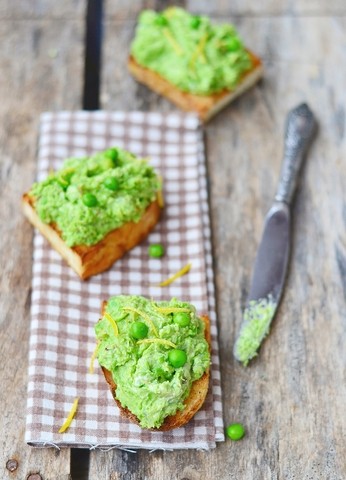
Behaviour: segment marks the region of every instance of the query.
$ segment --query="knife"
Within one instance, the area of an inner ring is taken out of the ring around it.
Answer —
[[[317,124],[314,116],[307,104],[303,103],[290,111],[287,116],[283,160],[277,191],[273,203],[266,216],[264,227],[254,266],[251,286],[243,316],[243,320],[233,350],[235,358],[246,366],[251,359],[256,356],[262,342],[269,332],[270,325],[278,307],[284,286],[290,251],[291,215],[290,209],[297,183],[300,170],[305,154],[317,128]]]

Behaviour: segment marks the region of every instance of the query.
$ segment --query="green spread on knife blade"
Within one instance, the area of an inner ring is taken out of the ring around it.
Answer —
[[[209,95],[226,89],[230,90],[234,89],[241,79],[243,74],[253,66],[250,56],[238,35],[233,25],[228,24],[214,25],[207,16],[196,16],[179,7],[171,7],[159,13],[151,10],[144,10],[139,17],[136,34],[131,46],[131,54],[139,64],[157,73],[181,90],[198,95]]]
[[[239,336],[235,344],[234,351],[235,357],[246,366],[252,358],[257,355],[257,351],[263,340],[269,332],[270,324],[275,312],[277,305],[271,297],[254,301],[250,301],[248,306],[245,310],[244,315],[244,322],[241,328]]]

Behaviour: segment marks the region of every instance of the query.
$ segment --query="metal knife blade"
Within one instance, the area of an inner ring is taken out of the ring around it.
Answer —
[[[266,216],[263,232],[255,262],[250,290],[239,334],[235,343],[233,352],[236,359],[246,365],[255,356],[264,338],[269,332],[270,325],[275,314],[280,301],[285,281],[290,251],[291,229],[291,216],[290,207],[296,187],[299,173],[307,149],[315,133],[317,125],[314,115],[305,103],[298,106],[289,112],[287,117],[284,147],[284,156],[277,191],[272,205]]]

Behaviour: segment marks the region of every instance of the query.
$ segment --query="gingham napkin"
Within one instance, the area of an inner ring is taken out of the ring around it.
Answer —
[[[147,157],[163,178],[165,207],[161,220],[147,240],[132,250],[109,270],[83,283],[39,233],[35,233],[34,242],[28,392],[26,426],[26,442],[36,446],[67,446],[95,448],[128,448],[164,449],[191,448],[210,449],[224,439],[218,350],[205,163],[202,136],[197,118],[193,115],[176,113],[167,114],[132,112],[99,112],[72,112],[44,113],[41,118],[38,158],[38,180],[45,178],[50,170],[59,168],[63,159],[69,156],[82,156],[113,146],[120,146],[141,157]],[[94,374],[89,373],[90,359],[95,347],[94,325],[99,319],[101,302],[116,294],[129,294],[142,295],[159,301],[177,297],[191,302],[201,314],[208,313],[211,319],[212,359],[210,388],[204,406],[186,426],[169,432],[155,432],[144,430],[121,417],[96,360]],[[152,286],[173,274],[189,262],[193,265],[190,272],[167,287]],[[57,433],[77,396],[79,399],[78,411],[68,430],[62,434]],[[148,243],[162,243],[168,253],[161,259],[150,259],[147,253]]]

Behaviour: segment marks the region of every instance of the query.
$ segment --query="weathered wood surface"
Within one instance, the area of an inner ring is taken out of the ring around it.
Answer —
[[[31,284],[32,230],[20,212],[20,198],[34,180],[36,164],[36,147],[39,115],[43,110],[75,109],[80,107],[83,68],[84,14],[80,9],[79,19],[62,18],[53,20],[36,8],[32,13],[25,10],[31,2],[8,2],[0,1],[0,181],[1,203],[0,242],[0,341],[1,363],[0,426],[0,478],[24,480],[31,474],[41,473],[43,479],[53,479],[66,480],[70,478],[70,450],[59,451],[51,449],[33,449],[24,443],[26,398],[29,319]],[[6,467],[8,460],[17,460],[18,466],[12,474]],[[6,19],[3,15],[6,6]]]
[[[346,384],[345,379],[346,307],[346,209],[344,195],[346,188],[345,92],[346,78],[346,6],[342,0],[324,2],[269,0],[265,2],[236,1],[231,3],[221,0],[215,2],[190,0],[184,4],[195,11],[234,21],[249,47],[264,59],[265,79],[214,119],[206,128],[219,326],[225,425],[233,421],[244,422],[248,435],[240,442],[227,441],[210,452],[140,452],[133,454],[116,450],[91,453],[89,479],[163,480],[230,479],[248,480],[259,479],[316,479],[343,480],[346,476]],[[2,203],[0,229],[0,337],[2,393],[0,397],[1,478],[26,479],[28,474],[40,472],[43,479],[69,479],[69,451],[34,450],[24,444],[24,422],[31,267],[32,233],[18,209],[19,198],[34,179],[38,115],[42,110],[80,109],[83,67],[84,2],[15,2],[0,0],[0,154]],[[319,119],[319,133],[309,153],[293,210],[294,225],[291,263],[284,296],[270,335],[256,360],[246,370],[233,360],[231,352],[250,282],[254,257],[262,229],[264,216],[274,195],[281,162],[284,121],[287,111],[301,101],[307,101]],[[144,7],[163,8],[169,1],[106,2],[102,78],[102,108],[109,109],[175,110],[172,105],[135,83],[126,72],[126,56],[138,12]],[[12,475],[6,468],[6,460],[16,457],[20,466]]]
[[[345,71],[340,67],[346,60],[345,18],[336,15],[345,10],[345,3],[298,2],[231,2],[188,2],[192,9],[213,14],[218,19],[226,12],[225,20],[231,20],[236,13],[236,25],[249,46],[264,59],[265,77],[263,82],[224,111],[206,127],[219,325],[225,425],[235,421],[243,422],[248,432],[246,438],[237,444],[227,441],[211,452],[141,452],[134,454],[116,451],[91,453],[90,478],[133,479],[195,479],[204,478],[227,479],[346,479],[345,362],[345,306],[346,252],[344,191],[346,184],[345,139],[344,135]],[[258,358],[246,370],[233,360],[231,352],[248,291],[256,248],[260,238],[264,217],[275,192],[282,156],[284,122],[287,111],[302,101],[307,101],[318,117],[319,133],[309,153],[293,210],[294,226],[292,255],[285,293],[271,332]],[[102,102],[105,109],[138,109],[167,111],[174,108],[169,103],[135,83],[125,72],[127,47],[131,39],[140,2],[124,3],[123,8],[108,1],[104,49]],[[162,8],[164,2],[144,2],[146,6]]]
[[[186,7],[188,10],[197,14],[205,14],[214,17],[237,17],[256,16],[260,17],[273,16],[311,15],[314,16],[337,16],[346,14],[346,6],[344,0],[293,0],[289,1],[285,0],[264,0],[260,2],[252,2],[248,0],[214,0],[137,0],[133,1],[121,0],[114,2],[110,0],[106,0],[107,15],[108,19],[121,21],[130,19],[134,20],[137,14],[144,8],[151,8],[155,10],[160,10],[164,8],[168,5],[178,5]]]

